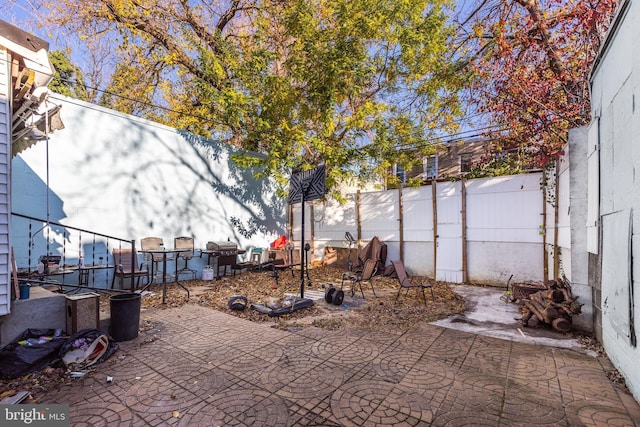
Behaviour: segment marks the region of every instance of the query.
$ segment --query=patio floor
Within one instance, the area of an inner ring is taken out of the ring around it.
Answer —
[[[572,350],[501,339],[423,323],[403,332],[390,329],[373,331],[346,329],[333,331],[311,327],[283,330],[261,323],[251,322],[201,306],[187,304],[181,307],[142,312],[144,331],[134,340],[120,343],[120,349],[111,359],[97,366],[95,373],[41,396],[40,403],[69,403],[72,425],[292,426],[297,425],[332,426],[402,426],[406,425],[473,426],[640,426],[640,407],[632,397],[607,379],[607,371],[612,369],[607,360]]]

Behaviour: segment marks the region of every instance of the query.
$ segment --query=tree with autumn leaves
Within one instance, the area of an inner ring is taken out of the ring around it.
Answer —
[[[235,159],[241,166],[252,166],[273,177],[285,187],[291,168],[310,168],[324,161],[330,189],[351,176],[365,180],[386,174],[397,159],[398,148],[409,146],[427,154],[434,149],[422,141],[436,131],[455,129],[460,111],[458,94],[469,76],[461,70],[462,61],[449,53],[453,33],[445,0],[227,0],[214,2],[178,0],[42,0],[50,23],[102,50],[108,45],[115,64],[99,102],[103,105],[236,145],[263,156],[239,155]],[[420,154],[403,158],[405,164],[420,162]]]
[[[618,0],[481,0],[458,16],[458,36],[459,48],[466,48],[475,74],[474,84],[469,88],[469,101],[496,126],[486,134],[496,142],[495,151],[505,154],[504,159],[516,157],[522,163],[545,167],[562,153],[567,141],[569,129],[585,125],[590,122],[589,72],[617,7]]]
[[[49,24],[76,35],[87,44],[92,55],[109,60],[113,64],[98,102],[126,113],[135,114],[204,136],[211,136],[265,155],[261,157],[241,156],[236,159],[243,166],[259,166],[285,186],[288,172],[294,167],[310,167],[323,160],[327,165],[329,187],[354,175],[364,180],[381,178],[397,162],[407,171],[457,127],[465,106],[482,114],[478,127],[492,126],[486,135],[495,141],[501,160],[515,166],[494,165],[494,171],[509,173],[525,164],[546,165],[563,150],[569,129],[589,123],[589,71],[617,5],[617,0],[458,0],[459,14],[451,20],[445,0],[228,0],[217,2],[171,0],[35,0],[47,13]],[[98,75],[85,69],[84,76]]]

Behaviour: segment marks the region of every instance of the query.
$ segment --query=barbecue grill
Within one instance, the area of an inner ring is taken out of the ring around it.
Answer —
[[[44,268],[44,274],[49,274],[56,273],[59,269],[60,265],[61,257],[60,255],[42,255],[39,259],[39,263],[43,264]]]
[[[227,267],[236,264],[237,261],[238,249],[236,242],[226,241],[211,241],[207,243],[207,251],[209,251],[209,260],[208,264],[210,264],[211,257],[215,257],[217,262],[216,268],[217,276],[221,276],[221,269],[224,276],[225,273],[226,275]]]

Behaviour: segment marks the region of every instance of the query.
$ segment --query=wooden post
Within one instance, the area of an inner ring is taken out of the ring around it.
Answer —
[[[398,217],[399,233],[399,255],[400,259],[404,262],[404,249],[403,216],[403,201],[402,186],[399,186],[398,191],[399,210],[398,214],[399,218]]]
[[[11,246],[11,252],[10,250],[11,259],[12,275],[12,279],[14,294],[14,298],[10,298],[13,300],[14,299],[18,299],[19,293],[19,283],[17,273],[17,267],[14,254],[13,246]]]
[[[558,242],[559,236],[559,183],[559,155],[555,162],[555,185],[554,218],[554,235],[553,258],[553,279],[557,279],[559,276],[560,258]]]
[[[288,225],[289,230],[288,231],[289,237],[288,235],[288,240],[293,241],[294,239],[294,227],[293,204],[289,204],[288,207],[289,224]]]
[[[357,233],[357,251],[356,256],[359,256],[359,254],[361,250],[361,240],[362,236],[361,221],[360,215],[361,195],[360,190],[357,190],[356,197],[356,211]]]
[[[461,182],[461,223],[462,231],[461,247],[462,253],[462,279],[463,283],[468,283],[467,254],[467,244],[466,221],[466,182],[464,177],[462,177]]]
[[[437,278],[437,249],[438,245],[437,238],[438,240],[437,223],[437,203],[436,198],[437,194],[436,187],[437,183],[434,179],[431,184],[432,192],[433,228],[433,260],[434,282]]]
[[[310,202],[309,206],[310,210],[310,249],[310,260],[305,260],[311,264],[314,260],[314,252],[315,244],[314,240],[315,234],[315,215],[314,204]]]
[[[542,225],[543,247],[543,282],[548,280],[548,272],[549,268],[548,263],[548,253],[546,245],[547,245],[546,232],[547,225],[546,220],[547,209],[546,208],[547,203],[546,199],[547,189],[547,183],[546,172],[543,171],[542,200],[543,198],[542,211]]]

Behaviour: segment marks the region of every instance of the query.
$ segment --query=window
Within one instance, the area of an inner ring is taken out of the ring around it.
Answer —
[[[406,182],[406,173],[402,167],[402,166],[398,164],[394,164],[393,169],[393,175],[396,176],[401,184],[405,184]]]
[[[463,173],[469,172],[471,171],[472,159],[472,154],[468,153],[466,153],[460,155],[460,172]]]
[[[438,159],[437,155],[432,155],[425,158],[423,162],[423,172],[425,179],[436,179],[438,176]]]

